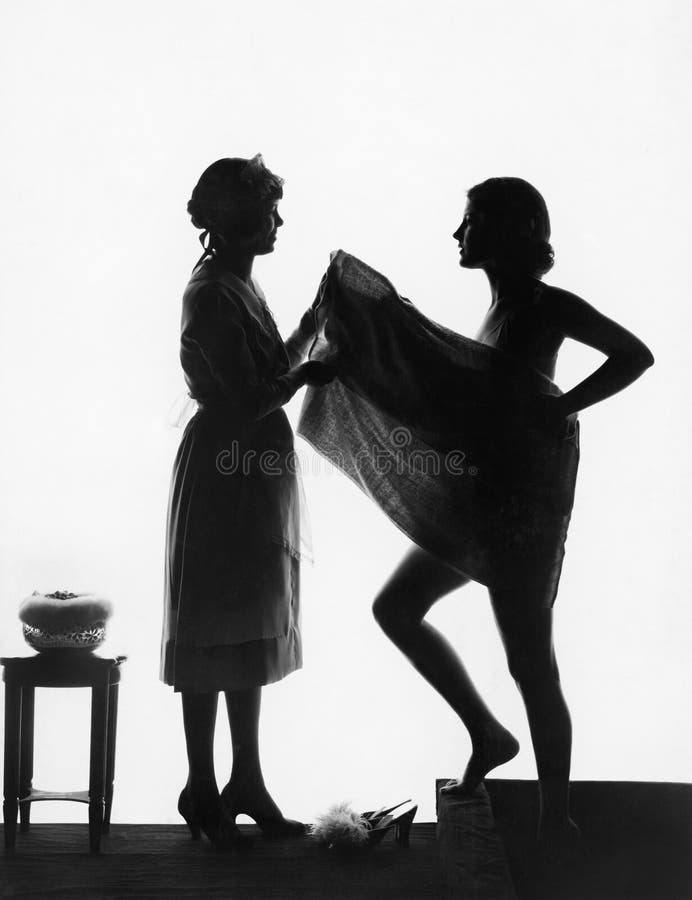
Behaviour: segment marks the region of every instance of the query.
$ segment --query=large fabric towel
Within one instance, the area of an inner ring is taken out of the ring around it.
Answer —
[[[428,319],[383,276],[353,256],[337,250],[320,287],[321,299],[316,308],[318,335],[310,357],[320,359],[337,356],[340,376],[324,388],[308,388],[297,432],[356,482],[412,541],[478,582],[497,588],[533,585],[544,593],[546,606],[553,604],[561,571],[579,456],[579,431],[576,415],[570,416],[558,433],[529,425],[531,404],[539,393],[561,394],[554,382],[506,353],[457,334]]]

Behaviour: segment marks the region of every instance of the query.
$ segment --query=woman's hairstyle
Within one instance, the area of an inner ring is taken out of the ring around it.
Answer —
[[[222,158],[211,164],[202,174],[187,205],[187,210],[195,227],[202,229],[200,240],[207,256],[222,242],[251,239],[261,232],[274,205],[283,195],[283,180],[271,172],[264,164],[261,153],[251,159],[235,158]],[[210,238],[205,248],[205,238]]]
[[[535,277],[539,277],[549,271],[554,263],[554,252],[549,240],[551,232],[547,206],[541,194],[525,180],[513,177],[500,177],[489,179],[471,188],[467,193],[467,198],[477,204],[481,211],[487,213],[500,224],[501,254],[504,262]]]

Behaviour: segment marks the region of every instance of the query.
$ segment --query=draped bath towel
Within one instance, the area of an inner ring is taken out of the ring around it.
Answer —
[[[579,427],[575,414],[565,420],[564,427],[550,432],[528,424],[530,408],[539,392],[560,396],[560,389],[545,376],[506,353],[460,335],[428,319],[384,277],[353,256],[337,250],[322,281],[316,313],[318,332],[310,358],[325,359],[337,354],[339,377],[325,387],[307,389],[297,432],[352,479],[413,542],[472,579],[496,589],[533,586],[542,592],[547,607],[554,603],[564,555],[564,545],[572,508],[579,455]]]

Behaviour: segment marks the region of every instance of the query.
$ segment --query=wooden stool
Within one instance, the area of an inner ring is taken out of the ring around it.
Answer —
[[[5,707],[4,804],[5,847],[14,848],[18,809],[20,813],[20,830],[29,831],[31,802],[41,800],[70,800],[89,804],[89,836],[91,853],[99,853],[101,834],[109,831],[113,792],[118,692],[121,664],[127,657],[102,658],[82,650],[59,650],[44,652],[31,657],[1,658],[0,662],[4,667]],[[32,788],[33,770],[34,692],[36,687],[59,688],[90,687],[92,692],[89,790],[63,793],[36,790]]]

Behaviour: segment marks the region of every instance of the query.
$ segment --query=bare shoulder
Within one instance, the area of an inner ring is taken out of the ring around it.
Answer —
[[[605,315],[581,297],[571,292],[552,285],[544,285],[543,295],[545,316],[552,326],[566,337],[595,348],[607,355],[621,355],[634,356],[653,361],[650,351],[640,340],[623,326]]]
[[[583,298],[572,292],[557,286],[544,284],[542,290],[542,298],[543,310],[545,317],[555,329],[563,332],[565,336],[571,336],[574,329],[580,330],[588,325],[594,326],[603,325],[612,322],[591,304]]]
[[[595,308],[583,298],[572,292],[560,287],[543,283],[541,292],[542,298],[547,308],[550,307],[557,314],[591,310],[597,312]]]

